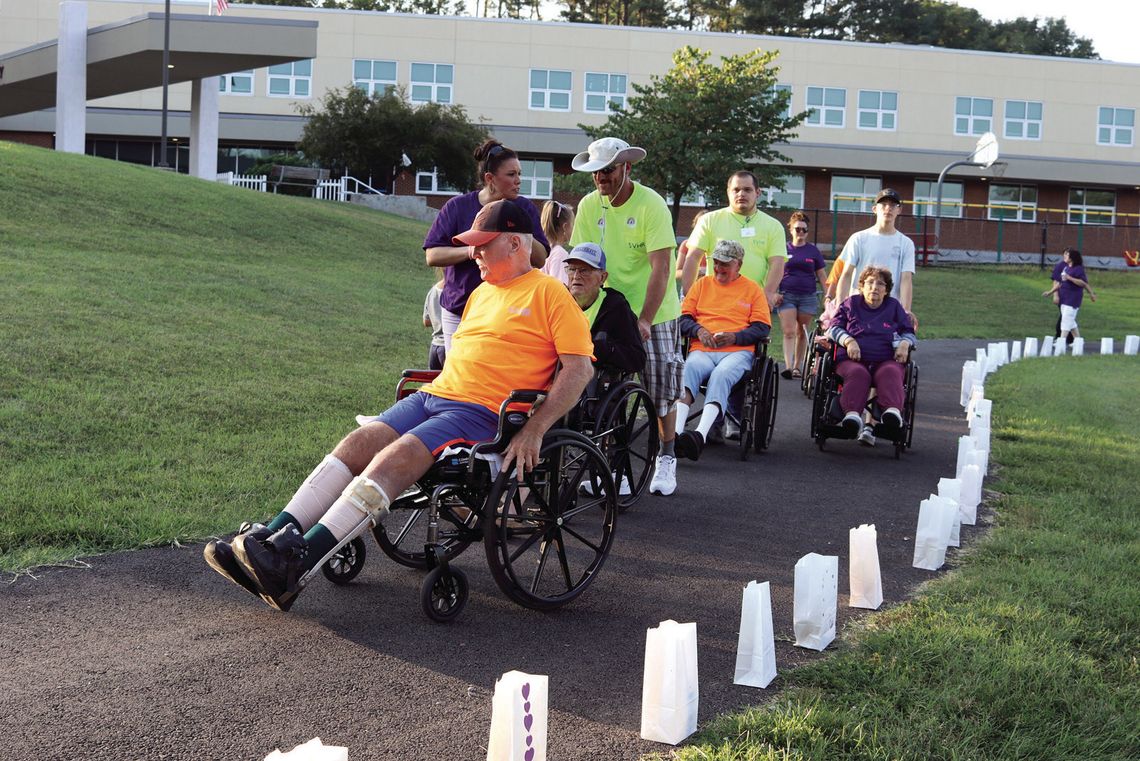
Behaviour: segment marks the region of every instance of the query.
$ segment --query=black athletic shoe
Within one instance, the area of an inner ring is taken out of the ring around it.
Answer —
[[[235,558],[264,601],[276,609],[283,611],[289,610],[300,590],[298,583],[305,570],[302,561],[306,554],[308,545],[300,531],[292,524],[267,537],[259,540],[248,534],[236,538],[232,546]]]
[[[863,424],[861,416],[856,412],[850,412],[845,415],[840,424],[846,434],[847,438],[854,439],[858,438],[863,430]]]
[[[903,423],[901,415],[896,409],[890,408],[883,412],[879,423],[875,430],[876,435],[891,440],[896,440],[903,427]]]
[[[214,540],[206,544],[203,553],[205,560],[213,569],[226,578],[242,587],[251,593],[259,596],[259,591],[241,567],[234,556],[233,549],[230,542]],[[267,539],[271,532],[262,524],[255,524],[243,523],[234,541],[238,540],[244,535],[251,536],[258,540]]]
[[[704,445],[704,437],[697,431],[686,431],[681,433],[677,434],[675,441],[675,450],[678,456],[686,458],[695,461],[699,459]]]

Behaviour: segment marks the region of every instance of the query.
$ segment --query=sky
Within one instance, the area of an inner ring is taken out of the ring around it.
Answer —
[[[1096,50],[1103,59],[1131,63],[1140,63],[1140,0],[957,0],[958,5],[972,7],[991,20],[1007,20],[1022,16],[1031,18],[1040,17],[1064,18],[1068,26],[1078,36],[1091,39]]]

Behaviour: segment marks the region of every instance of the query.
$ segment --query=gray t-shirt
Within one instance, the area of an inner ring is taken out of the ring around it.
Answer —
[[[843,249],[840,258],[846,266],[852,268],[851,288],[847,294],[836,294],[841,301],[859,292],[858,281],[860,273],[868,266],[882,267],[891,271],[893,280],[892,297],[898,298],[903,272],[915,273],[915,246],[911,239],[897,230],[891,235],[880,234],[874,226],[854,233],[848,240]]]

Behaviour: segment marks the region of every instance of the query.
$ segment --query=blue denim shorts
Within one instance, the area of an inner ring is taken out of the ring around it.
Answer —
[[[816,293],[806,294],[782,293],[783,301],[776,311],[783,311],[789,309],[794,309],[799,312],[813,315],[818,312],[819,304],[819,299]]]
[[[479,404],[449,400],[423,392],[418,391],[401,400],[374,419],[391,427],[400,435],[409,433],[417,438],[434,454],[438,454],[449,445],[474,443],[494,438],[498,428],[498,415]]]

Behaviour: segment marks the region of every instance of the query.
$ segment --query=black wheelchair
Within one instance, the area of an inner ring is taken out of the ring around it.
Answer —
[[[540,610],[557,609],[579,596],[597,576],[611,548],[618,508],[612,466],[592,439],[572,430],[554,427],[544,436],[539,464],[519,482],[513,469],[500,471],[496,460],[514,434],[527,422],[529,409],[542,401],[546,392],[518,390],[502,403],[496,438],[470,447],[445,451],[423,477],[391,503],[386,518],[371,529],[382,551],[402,566],[428,571],[421,586],[421,606],[428,617],[441,623],[456,619],[467,602],[469,586],[465,572],[449,563],[472,543],[482,541],[492,578],[508,598],[524,607]],[[336,584],[347,584],[360,572],[367,554],[363,539],[359,536],[344,546],[321,567],[325,576]],[[396,390],[397,401],[439,374],[435,371],[405,370]]]
[[[733,386],[729,400],[739,400],[741,412],[739,421],[740,433],[738,444],[738,454],[741,461],[746,460],[750,451],[761,452],[769,447],[773,434],[779,394],[779,375],[776,362],[768,356],[769,338],[763,338],[756,344],[751,369]],[[689,421],[700,417],[699,410],[689,415]],[[703,383],[699,392],[705,393],[706,388]]]
[[[808,338],[807,350],[805,351],[803,360],[800,366],[800,385],[804,395],[810,398],[813,396],[815,384],[815,372],[819,354],[814,350],[818,346],[825,345],[827,340],[824,336],[824,331],[819,321],[817,320],[811,333]]]
[[[576,408],[568,416],[567,427],[583,434],[595,443],[610,463],[615,483],[618,489],[617,504],[619,512],[623,512],[640,499],[651,480],[659,447],[659,434],[655,408],[647,391],[636,379],[635,374],[599,368]]]
[[[840,424],[844,415],[840,407],[839,398],[842,388],[842,379],[835,370],[837,348],[832,341],[825,339],[820,342],[813,342],[811,350],[816,356],[813,369],[811,435],[822,452],[827,438],[853,438]],[[878,425],[873,429],[876,437],[893,443],[895,458],[899,459],[904,450],[911,448],[915,415],[919,372],[913,349],[905,367],[904,381],[905,405],[902,411],[903,426],[890,436],[880,434]],[[876,400],[872,398],[867,404],[867,409],[875,420],[880,420],[882,411]]]

